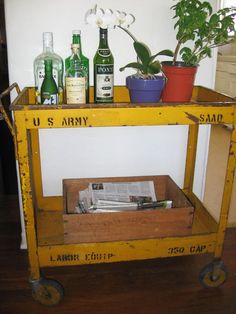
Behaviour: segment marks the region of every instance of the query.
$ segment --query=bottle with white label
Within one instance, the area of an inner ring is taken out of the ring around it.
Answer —
[[[114,59],[110,49],[108,45],[108,33],[107,29],[100,28],[100,35],[99,46],[97,51],[94,57],[94,102],[99,103],[108,103],[113,102],[113,96],[114,74]]]
[[[81,65],[84,69],[86,73],[86,84],[87,82],[86,91],[86,103],[89,103],[89,59],[82,53],[81,38],[81,31],[79,30],[73,30],[72,33],[72,44],[79,44],[80,46],[79,52],[80,52]],[[71,56],[70,56],[65,59],[65,71],[69,68],[70,64],[70,60]]]
[[[81,62],[80,51],[80,45],[78,44],[72,44],[71,46],[72,50],[72,54],[69,60],[69,65],[66,71],[65,81],[66,93],[66,100],[67,104],[85,104],[86,102],[86,90],[88,87],[86,79],[87,79],[87,74]]]
[[[53,77],[57,85],[59,96],[59,103],[62,104],[63,102],[63,61],[61,57],[55,53],[54,54],[53,45],[53,34],[50,32],[44,32],[43,35],[43,51],[40,55],[35,58],[34,63],[34,72],[35,84],[36,102],[37,104],[41,104],[41,88],[45,75],[45,60],[48,59],[52,60],[52,63]]]

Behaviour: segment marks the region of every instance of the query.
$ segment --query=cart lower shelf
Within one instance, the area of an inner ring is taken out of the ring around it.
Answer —
[[[155,258],[208,253],[214,252],[217,234],[217,224],[204,207],[195,199],[195,211],[191,235],[176,237],[168,237],[148,239],[142,239],[122,241],[69,244],[64,244],[63,215],[62,210],[39,210],[37,216],[38,253],[40,266],[61,266],[100,263],[124,261]]]

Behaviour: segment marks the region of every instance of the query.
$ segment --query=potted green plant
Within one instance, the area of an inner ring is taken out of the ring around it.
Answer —
[[[128,29],[131,24],[135,22],[135,17],[131,14],[119,11],[114,11],[110,9],[104,9],[95,7],[87,11],[85,15],[85,23],[102,28],[111,28],[118,27],[127,33],[133,39],[133,46],[137,56],[137,60],[126,65],[120,68],[120,72],[127,68],[131,68],[135,69],[136,73],[127,77],[126,80],[126,85],[129,90],[130,98],[132,103],[142,103],[159,102],[161,93],[165,84],[165,77],[161,70],[161,63],[157,58],[159,55],[163,55],[173,57],[173,51],[166,49],[152,55],[149,47],[145,44],[137,40]]]
[[[144,102],[148,103],[153,102],[159,102],[161,94],[165,84],[165,78],[162,74],[161,68],[161,64],[159,60],[157,60],[157,56],[162,55],[173,57],[173,51],[166,49],[152,55],[149,47],[145,44],[136,40],[136,38],[126,29],[119,25],[118,27],[122,29],[131,36],[134,42],[133,43],[134,49],[137,55],[137,61],[132,62],[120,68],[121,72],[127,68],[132,68],[136,70],[136,73],[127,77],[126,80],[126,85],[129,90],[130,98],[132,103],[137,103]]]
[[[212,7],[209,2],[197,0],[179,0],[175,5],[170,8],[175,11],[174,19],[176,19],[175,28],[177,31],[176,35],[177,43],[176,47],[174,51],[174,56],[172,61],[168,61],[162,62],[162,69],[167,78],[167,84],[166,84],[162,94],[162,102],[186,102],[190,101],[196,72],[200,62],[204,58],[212,56],[212,49],[229,43],[235,40],[235,30],[234,19],[236,11],[235,8],[223,8],[214,13]],[[182,61],[177,61],[178,57],[180,57]]]

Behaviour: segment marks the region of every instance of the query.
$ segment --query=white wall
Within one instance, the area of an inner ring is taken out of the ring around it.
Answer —
[[[187,127],[133,127],[108,129],[104,128],[84,130],[43,130],[40,135],[41,143],[44,186],[45,195],[54,195],[61,194],[61,179],[67,177],[85,177],[108,176],[158,174],[170,174],[180,186],[183,182],[183,175],[187,134]],[[17,81],[21,88],[34,84],[33,77],[33,60],[42,50],[42,31],[52,31],[54,35],[54,50],[64,58],[70,54],[71,30],[80,28],[82,32],[82,45],[84,54],[88,56],[91,62],[90,73],[92,79],[92,60],[98,45],[98,30],[84,24],[84,15],[88,8],[92,8],[96,2],[100,7],[123,10],[134,14],[137,21],[130,27],[135,36],[149,45],[153,53],[166,48],[174,49],[176,43],[175,38],[173,15],[169,7],[175,3],[171,0],[147,0],[144,6],[143,0],[120,0],[116,2],[105,0],[90,1],[66,0],[5,0],[6,22],[10,83]],[[133,71],[120,73],[118,68],[135,59],[130,38],[119,29],[109,30],[109,43],[115,59],[115,85],[124,85],[126,75]],[[197,176],[195,182],[196,193],[201,197],[204,180],[205,167],[209,129],[204,126],[201,130],[201,138],[197,163]],[[196,83],[209,87],[214,87],[215,64],[216,56],[211,59],[204,61],[198,71]],[[210,1],[216,6],[216,0]],[[52,146],[54,151],[49,153]],[[69,146],[72,142],[72,151]]]

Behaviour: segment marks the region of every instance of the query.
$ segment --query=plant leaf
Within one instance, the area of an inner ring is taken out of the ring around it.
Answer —
[[[236,15],[236,7],[219,9],[215,14],[211,5],[207,0],[178,0],[176,5],[171,7],[175,13],[174,18],[175,22],[174,27],[177,31],[176,35],[177,43],[175,50],[175,55],[173,59],[175,62],[179,54],[183,61],[188,65],[197,65],[203,59],[207,57],[211,57],[211,50],[212,48],[224,45],[232,40],[236,35],[236,29],[234,19]],[[188,46],[181,49],[181,47],[187,42],[192,42],[193,49],[189,50]]]
[[[150,56],[151,58],[150,50],[147,45],[143,44],[145,43],[138,42],[134,42],[134,48],[137,54],[138,58],[144,66],[145,68],[150,62]]]
[[[148,69],[148,73],[152,74],[156,74],[160,72],[161,68],[161,65],[159,61],[156,61],[154,62],[150,64],[149,63]]]
[[[173,51],[169,50],[170,49],[167,49],[163,50],[152,56],[151,56],[150,60],[152,61],[159,55],[163,55],[171,57],[175,56],[174,55]]]
[[[118,70],[123,71],[124,71],[126,67],[127,68],[133,68],[143,71],[143,65],[140,63],[136,62],[133,62],[129,63],[123,67],[122,67]]]
[[[209,23],[212,27],[215,26],[216,27],[218,25],[219,21],[220,20],[218,15],[217,14],[213,14],[210,19],[209,22]]]

